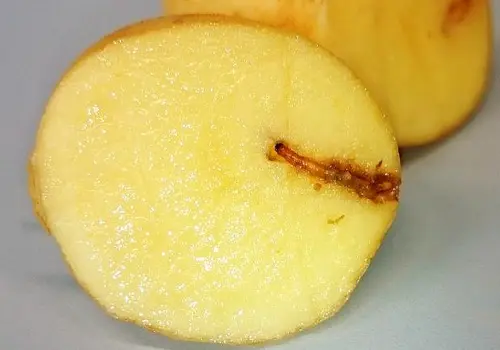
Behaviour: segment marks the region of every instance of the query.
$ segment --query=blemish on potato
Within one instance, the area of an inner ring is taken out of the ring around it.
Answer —
[[[315,191],[319,192],[321,190],[322,186],[322,184],[318,183],[314,183],[313,188]]]
[[[267,160],[272,161],[278,161],[280,158],[276,151],[275,150],[275,141],[271,140],[269,147],[266,153],[266,156]]]
[[[327,223],[330,225],[336,225],[340,223],[345,217],[344,213],[343,215],[341,215],[335,219],[328,219]]]
[[[442,24],[442,33],[448,36],[453,28],[461,23],[467,18],[471,11],[473,7],[475,0],[452,0],[449,4],[446,10]]]
[[[361,198],[367,199],[376,203],[383,203],[399,200],[399,191],[401,180],[399,175],[381,171],[378,168],[374,171],[370,171],[361,167],[354,163],[335,159],[327,161],[320,161],[303,156],[292,149],[285,143],[280,141],[275,144],[274,149],[277,155],[293,167],[295,170],[307,173],[313,177],[321,180],[325,183],[337,183],[349,189],[355,193]]]

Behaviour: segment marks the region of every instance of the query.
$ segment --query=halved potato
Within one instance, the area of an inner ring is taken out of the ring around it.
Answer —
[[[262,342],[289,336],[314,325],[335,314],[349,298],[391,224],[398,205],[400,166],[396,143],[389,124],[363,86],[343,64],[326,51],[303,38],[268,27],[223,18],[202,16],[151,20],[131,26],[105,38],[84,53],[62,78],[46,107],[30,162],[31,191],[36,213],[57,242],[77,281],[110,315],[179,339],[236,344]]]

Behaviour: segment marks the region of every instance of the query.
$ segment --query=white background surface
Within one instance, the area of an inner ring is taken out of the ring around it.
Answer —
[[[432,148],[407,154],[402,201],[398,219],[386,239],[373,264],[349,303],[338,316],[307,333],[271,348],[279,350],[322,349],[378,349],[487,350],[500,348],[500,76],[497,69],[492,80],[492,89],[476,118],[456,136]],[[26,162],[44,104],[61,73],[82,50],[105,34],[125,24],[160,13],[160,1],[114,0],[17,0],[1,2],[0,11],[0,202],[0,236],[0,350],[89,350],[99,349],[114,350],[157,349],[179,350],[216,349],[220,347],[175,342],[110,319],[79,289],[66,271],[54,242],[44,233],[33,217],[27,191]],[[500,49],[500,31],[497,25],[495,43],[497,57]],[[500,20],[500,0],[493,0],[498,24]]]

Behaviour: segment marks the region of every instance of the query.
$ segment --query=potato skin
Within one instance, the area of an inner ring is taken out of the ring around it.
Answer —
[[[28,189],[29,195],[32,201],[33,208],[33,212],[36,218],[39,222],[43,229],[50,235],[50,230],[47,224],[47,222],[41,201],[41,194],[38,187],[37,180],[36,182],[37,176],[36,171],[30,159],[27,167],[28,177]]]

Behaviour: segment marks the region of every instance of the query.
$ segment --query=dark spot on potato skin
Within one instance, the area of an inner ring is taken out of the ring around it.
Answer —
[[[451,0],[445,12],[444,18],[442,24],[442,31],[445,36],[450,35],[453,28],[465,21],[471,12],[478,0]]]

